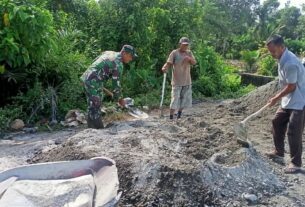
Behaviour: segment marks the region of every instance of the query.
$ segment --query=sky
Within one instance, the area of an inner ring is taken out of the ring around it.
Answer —
[[[305,0],[290,0],[290,4],[291,6],[295,6],[301,8],[301,5],[304,4],[305,4]],[[280,7],[284,7],[285,3],[289,0],[278,0],[280,3],[281,4]],[[260,0],[261,2],[261,3],[265,1],[266,0]]]

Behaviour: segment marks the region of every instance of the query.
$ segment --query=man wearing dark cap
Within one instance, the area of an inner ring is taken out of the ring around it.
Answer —
[[[182,109],[191,107],[192,103],[192,84],[190,70],[192,65],[196,64],[196,61],[192,53],[189,49],[190,40],[186,37],[182,37],[179,41],[179,48],[172,51],[169,56],[166,62],[162,68],[162,72],[165,74],[172,65],[172,82],[171,80],[172,88],[171,96],[170,113],[170,119],[173,119],[175,111],[178,110],[177,119],[181,118]]]
[[[275,147],[274,150],[267,154],[269,158],[284,163],[284,151],[285,153],[284,144],[285,135],[287,132],[291,161],[284,170],[285,173],[295,173],[299,171],[302,164],[302,137],[304,126],[304,120],[305,112],[304,108],[305,104],[305,69],[298,57],[288,50],[285,46],[283,38],[278,35],[273,35],[266,42],[267,47],[272,56],[278,61],[278,70],[280,91],[274,96],[268,102],[271,107],[281,100],[281,103],[272,121],[273,131],[273,139]]]
[[[101,109],[103,97],[103,83],[109,79],[112,79],[113,91],[113,98],[117,101],[119,105],[123,106],[125,105],[124,101],[121,96],[121,90],[120,79],[123,69],[123,63],[128,63],[137,57],[134,47],[130,45],[124,45],[120,52],[108,51],[103,52],[100,56],[96,58],[94,62],[91,65],[84,73],[81,77],[81,79],[84,85],[85,91],[87,97],[88,109],[88,127],[97,129],[105,127],[103,125],[101,114]]]

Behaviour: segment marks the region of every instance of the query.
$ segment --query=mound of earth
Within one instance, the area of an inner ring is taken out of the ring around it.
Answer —
[[[227,106],[229,106],[229,110],[236,113],[245,114],[247,115],[253,113],[258,110],[266,104],[267,104],[268,100],[276,94],[279,89],[278,81],[276,80],[265,85],[260,87],[246,95],[240,98],[233,101],[231,101],[233,102]],[[271,110],[266,110],[269,111]]]
[[[84,129],[66,139],[60,144],[54,146],[44,145],[36,146],[28,160],[29,163],[81,159],[86,159],[96,156],[106,156],[116,161],[122,194],[120,206],[237,206],[245,206],[249,204],[242,195],[251,194],[257,196],[257,206],[297,206],[304,201],[305,180],[292,178],[283,175],[281,171],[282,167],[267,160],[263,154],[273,146],[270,131],[270,123],[276,107],[269,108],[260,116],[249,122],[249,136],[254,148],[243,148],[237,144],[233,126],[267,103],[268,99],[277,92],[277,83],[273,82],[261,87],[245,96],[235,100],[219,101],[206,101],[194,105],[192,109],[187,110],[181,119],[177,121],[171,121],[166,118],[160,119],[157,113],[151,113],[149,118],[145,120],[132,120],[116,122],[108,128],[102,130]],[[9,154],[8,150],[1,148],[5,152]],[[296,190],[292,190],[289,186],[293,186]],[[288,188],[290,194],[286,193]]]
[[[123,206],[210,206],[220,206],[227,205],[229,200],[240,199],[242,193],[249,192],[249,188],[258,190],[250,192],[264,191],[268,195],[282,190],[283,185],[272,172],[271,168],[266,164],[259,172],[256,168],[264,161],[258,159],[258,155],[254,153],[242,156],[235,153],[241,148],[236,142],[232,127],[235,122],[229,122],[259,108],[258,99],[264,104],[273,93],[274,82],[233,102],[206,102],[196,105],[185,114],[184,118],[176,122],[151,116],[148,120],[139,120],[119,122],[104,130],[87,129],[78,133],[56,148],[46,152],[38,152],[30,161],[31,163],[72,159],[83,159],[96,156],[106,156],[116,160],[120,181],[120,185],[123,195],[121,202]],[[227,153],[225,158],[217,165],[211,159],[215,153],[225,152]],[[239,186],[230,194],[228,190],[233,187],[234,183]],[[266,185],[261,185],[261,181],[265,181]],[[255,173],[263,178],[256,177]],[[229,168],[236,171],[230,172]],[[227,202],[222,202],[225,197]],[[249,176],[241,176],[246,173]],[[221,187],[225,185],[227,188]]]

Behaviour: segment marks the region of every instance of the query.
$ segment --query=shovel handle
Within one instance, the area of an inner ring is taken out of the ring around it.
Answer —
[[[166,78],[166,73],[163,73],[163,77],[162,90],[161,98],[160,105],[160,110],[162,108],[164,97],[165,88]]]
[[[113,97],[113,93],[104,87],[101,89],[108,95],[112,97]]]
[[[268,103],[265,105],[256,112],[250,115],[244,119],[241,123],[242,123],[244,126],[246,122],[252,118],[257,116],[258,115],[268,107],[269,107],[270,103]]]

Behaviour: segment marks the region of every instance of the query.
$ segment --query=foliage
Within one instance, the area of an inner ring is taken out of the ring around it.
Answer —
[[[270,35],[276,31],[276,18],[277,10],[280,5],[279,1],[277,0],[266,0],[265,2],[256,9],[256,13],[258,16],[258,22],[259,23],[254,26],[254,32],[255,38],[259,41],[265,41]]]
[[[279,31],[277,32],[279,33],[285,37],[287,38],[291,38],[296,39],[294,38],[298,37],[297,31],[297,27],[299,23],[300,22],[298,22],[301,15],[301,12],[299,8],[295,7],[291,6],[293,7],[286,7],[278,11],[277,17],[278,21],[277,23],[280,27]]]
[[[261,5],[259,0],[103,0],[17,0],[1,0],[0,5],[0,106],[7,105],[10,109],[14,106],[18,106],[10,115],[7,108],[1,109],[0,117],[15,117],[19,109],[23,111],[20,115],[33,123],[43,117],[48,119],[53,116],[52,107],[56,106],[57,118],[62,118],[69,109],[77,108],[86,109],[86,101],[79,78],[93,60],[103,51],[108,50],[119,51],[123,44],[130,44],[135,46],[139,57],[133,64],[125,66],[122,79],[123,95],[135,98],[136,104],[158,106],[160,99],[162,80],[161,68],[170,52],[176,47],[180,37],[187,36],[192,40],[191,46],[198,63],[192,70],[193,90],[195,97],[210,96],[220,98],[226,98],[239,96],[253,89],[253,86],[240,87],[240,78],[236,69],[225,64],[223,58],[240,59],[248,63],[248,71],[254,72],[255,62],[258,68],[257,73],[265,75],[276,75],[276,63],[265,48],[260,46],[271,34],[278,33],[283,35],[289,49],[298,54],[304,53],[305,43],[305,15],[297,8],[288,5],[280,9],[278,0],[266,0]],[[170,96],[166,96],[165,103],[169,102]],[[167,84],[167,94],[171,85]],[[105,101],[111,100],[107,97]]]
[[[286,46],[290,49],[289,50],[296,54],[300,54],[304,52],[305,50],[305,39],[286,39],[285,42]]]
[[[250,30],[246,33],[241,35],[237,35],[232,38],[231,46],[227,53],[226,53],[225,57],[229,59],[240,59],[241,57],[241,51],[246,50],[251,50],[249,51],[257,50],[258,48],[258,43],[253,37],[251,34],[253,29],[248,29]]]
[[[246,71],[248,72],[252,72],[254,71],[253,67],[256,62],[258,58],[259,53],[257,51],[253,51],[245,50],[246,51],[241,51],[240,54],[241,54],[241,58],[247,65]]]
[[[22,106],[12,105],[8,105],[4,107],[1,107],[0,110],[0,131],[5,131],[9,129],[9,124],[14,120],[17,118],[21,119],[25,117],[24,112],[23,114]]]
[[[263,47],[259,49],[259,58],[257,63],[258,67],[257,73],[260,75],[272,76],[276,76],[277,74],[277,64],[273,57],[270,55],[267,49]]]
[[[0,3],[0,14],[3,19],[0,23],[0,64],[5,65],[9,68],[15,68],[29,65],[31,63],[41,63],[50,49],[54,44],[52,37],[54,32],[53,27],[53,21],[52,16],[49,11],[35,6],[29,3],[25,4],[18,4],[11,0],[2,0]]]
[[[30,123],[32,124],[40,119],[42,119],[46,117],[51,117],[51,113],[52,103],[56,97],[56,93],[55,95],[54,90],[51,86],[45,89],[40,82],[36,81],[33,87],[28,90],[25,94],[21,93],[18,96],[14,97],[14,104],[20,106],[22,106],[23,111],[27,116],[27,118],[26,123]]]
[[[193,73],[193,77],[196,79],[193,84],[194,93],[198,96],[202,95],[207,96],[218,96],[221,94],[224,96],[228,97],[232,96],[241,89],[240,81],[240,77],[236,73],[236,69],[229,66],[225,64],[221,56],[215,52],[215,50],[211,47],[207,46],[203,43],[199,45],[199,46],[195,52],[198,63],[198,68]],[[195,78],[198,77],[198,79]]]

